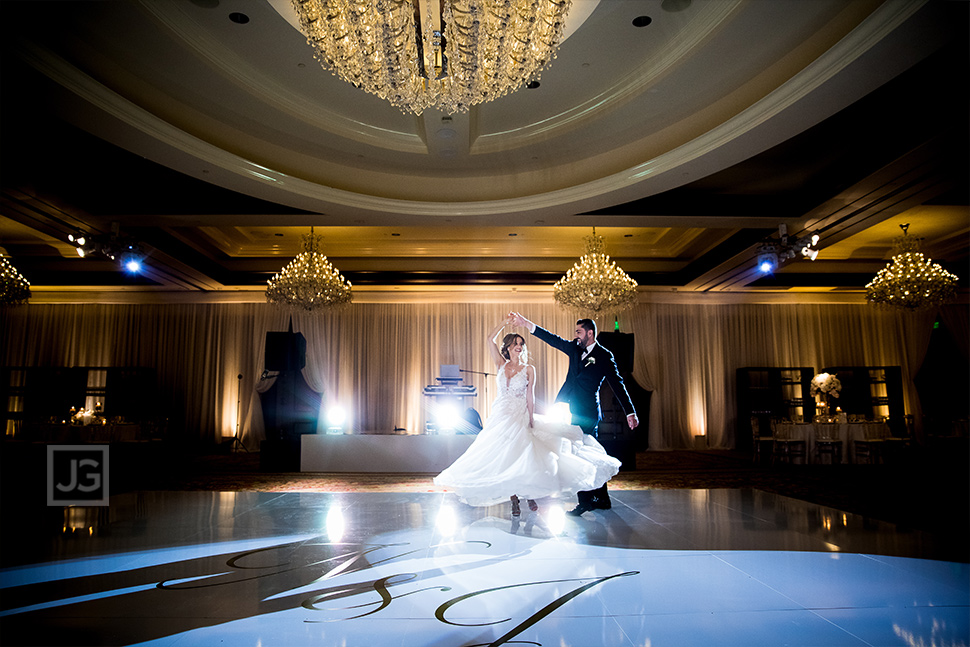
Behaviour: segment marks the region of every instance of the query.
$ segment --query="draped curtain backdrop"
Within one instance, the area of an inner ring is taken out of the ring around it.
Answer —
[[[290,324],[307,339],[307,365],[302,374],[310,387],[323,394],[323,407],[339,404],[348,412],[350,429],[360,433],[422,432],[431,400],[421,394],[424,387],[435,382],[441,364],[458,364],[464,370],[495,374],[486,345],[486,333],[512,309],[554,332],[571,339],[576,317],[552,304],[357,304],[338,312],[291,315],[265,304],[128,305],[33,305],[5,310],[2,316],[4,366],[145,366],[157,370],[159,391],[157,416],[168,417],[186,439],[213,443],[235,434],[252,450],[264,436],[259,395],[272,385],[272,379],[262,379],[266,332],[287,330]],[[732,448],[735,443],[735,369],[747,366],[895,366],[903,367],[905,410],[920,419],[919,401],[912,381],[926,354],[935,313],[917,315],[882,311],[866,305],[665,304],[642,304],[619,317],[622,331],[635,334],[634,379],[652,392],[648,445],[653,449],[691,448],[696,435],[706,435],[709,448]],[[532,338],[523,329],[506,329],[523,334],[538,372],[537,405],[540,412],[550,405],[567,371],[565,356]],[[465,373],[465,383],[478,387],[478,397],[466,402],[486,418],[495,392],[495,377]],[[967,316],[945,313],[958,338],[966,339]],[[603,330],[613,329],[610,321],[601,321]]]

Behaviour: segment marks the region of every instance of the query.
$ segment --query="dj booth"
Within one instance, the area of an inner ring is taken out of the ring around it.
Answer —
[[[465,399],[477,397],[477,390],[475,386],[462,384],[462,371],[458,365],[440,365],[440,376],[436,379],[437,384],[428,385],[423,390],[423,395],[431,400],[425,408],[427,416],[425,427],[426,433],[459,433],[463,434],[476,433],[481,430],[482,424],[479,414],[472,408],[466,406]]]
[[[423,395],[429,398],[426,408],[425,433],[416,435],[378,434],[332,435],[306,435],[301,438],[300,470],[304,472],[381,472],[404,473],[437,473],[447,467],[470,446],[481,427],[481,421],[474,409],[465,406],[465,398],[477,397],[477,387],[462,384],[461,370],[458,365],[441,365],[437,383],[423,388]]]
[[[472,435],[444,435],[430,434],[408,435],[372,434],[354,435],[327,435],[311,434],[302,436],[300,472],[373,472],[396,473],[439,473],[466,451],[476,437]]]

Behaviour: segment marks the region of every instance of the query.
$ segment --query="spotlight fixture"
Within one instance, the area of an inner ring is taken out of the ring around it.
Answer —
[[[820,232],[813,232],[805,237],[789,237],[786,224],[782,223],[779,227],[779,240],[769,239],[763,242],[758,248],[757,263],[758,270],[765,274],[773,273],[785,261],[800,256],[813,261],[817,258],[819,251],[817,247],[820,240]]]
[[[135,241],[120,235],[117,223],[112,223],[111,229],[112,233],[107,236],[88,233],[78,230],[67,235],[68,241],[75,245],[77,253],[80,257],[85,258],[100,256],[113,261],[120,259],[121,266],[128,271],[135,273],[140,272],[143,267],[143,253],[139,244]]]
[[[772,243],[765,243],[760,246],[757,261],[757,266],[760,272],[764,274],[771,274],[779,267],[779,261],[778,246]]]

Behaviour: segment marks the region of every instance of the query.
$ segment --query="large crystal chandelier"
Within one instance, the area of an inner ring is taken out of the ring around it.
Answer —
[[[554,298],[563,308],[576,310],[596,316],[617,313],[632,307],[637,303],[637,283],[613,262],[605,252],[604,237],[595,234],[595,227],[592,235],[585,237],[586,253],[554,286]]]
[[[303,236],[303,252],[269,280],[266,291],[267,301],[282,307],[310,312],[315,310],[349,304],[352,300],[351,285],[319,250],[323,236],[314,234],[311,227],[311,232]]]
[[[385,100],[405,112],[420,114],[430,107],[446,113],[466,112],[472,105],[496,99],[537,79],[541,70],[550,63],[562,38],[564,21],[572,0],[292,0],[302,30],[321,65],[342,79]]]
[[[0,255],[0,305],[22,305],[27,303],[31,295],[30,290],[30,284],[13,266],[1,252]]]
[[[912,311],[920,310],[940,305],[955,295],[957,277],[925,257],[919,250],[920,239],[916,237],[909,237],[907,231],[910,224],[902,224],[903,235],[894,240],[894,254],[889,264],[878,272],[874,279],[866,287],[868,301],[873,304],[901,308]]]

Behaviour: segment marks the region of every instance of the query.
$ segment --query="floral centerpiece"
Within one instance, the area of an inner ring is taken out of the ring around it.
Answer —
[[[102,414],[102,406],[100,402],[97,402],[94,408],[89,410],[82,408],[78,409],[71,407],[69,414],[70,424],[74,425],[85,426],[93,424],[98,424],[102,425],[106,424],[106,420]]]
[[[810,394],[818,400],[820,405],[826,405],[829,409],[832,405],[832,400],[838,398],[842,387],[841,383],[835,374],[821,373],[814,376],[811,382],[810,389]]]

